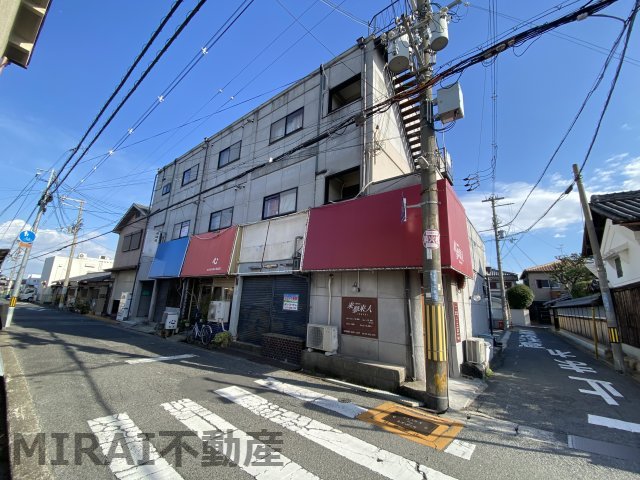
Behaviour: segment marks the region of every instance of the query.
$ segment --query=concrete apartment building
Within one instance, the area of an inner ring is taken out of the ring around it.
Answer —
[[[338,327],[338,354],[400,366],[408,377],[424,379],[421,285],[422,258],[420,208],[410,208],[402,219],[403,201],[410,206],[420,203],[419,173],[416,167],[418,115],[415,98],[395,103],[371,116],[357,115],[411,85],[412,74],[391,76],[386,67],[386,51],[378,39],[370,37],[343,53],[158,171],[129,315],[158,322],[167,308],[176,309],[182,318],[208,317],[211,301],[217,302],[230,331],[243,343],[260,346],[264,352],[299,350],[290,360],[299,360],[309,323]],[[444,283],[451,374],[458,375],[463,358],[463,340],[488,330],[486,300],[471,300],[481,294],[485,265],[484,246],[451,187],[450,169],[444,153],[440,156],[441,179],[439,185]],[[148,311],[141,300],[143,288],[153,285]]]
[[[50,285],[57,281],[64,281],[69,261],[69,257],[56,255],[45,259],[41,276],[41,280],[43,285],[42,302],[45,303],[52,302]],[[70,277],[76,277],[96,272],[104,272],[113,266],[113,260],[105,256],[101,256],[97,258],[88,257],[85,253],[80,253],[74,258],[71,266]]]

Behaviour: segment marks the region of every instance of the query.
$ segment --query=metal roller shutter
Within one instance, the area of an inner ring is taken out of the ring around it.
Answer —
[[[302,338],[306,338],[306,326],[308,322],[308,308],[309,288],[308,279],[305,277],[299,277],[288,275],[286,276],[274,277],[274,286],[273,303],[270,333],[274,333],[288,335]],[[293,295],[297,295],[297,310],[285,310],[283,307],[285,294]]]
[[[260,345],[262,341],[262,335],[266,333],[274,333],[304,338],[306,337],[306,326],[308,322],[309,300],[309,283],[307,277],[285,276],[255,277],[245,277],[242,290],[238,329],[238,339],[241,341]],[[285,295],[289,295],[288,309],[284,308]]]
[[[256,344],[261,344],[262,334],[269,332],[270,321],[273,293],[273,279],[269,277],[248,277],[244,279],[240,306],[238,332],[238,339],[241,341]]]

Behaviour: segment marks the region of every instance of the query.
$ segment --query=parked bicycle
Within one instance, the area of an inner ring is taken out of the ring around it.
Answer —
[[[189,343],[192,343],[198,340],[205,346],[209,345],[212,340],[213,336],[213,330],[211,326],[206,323],[200,322],[195,322],[187,335],[186,341]]]

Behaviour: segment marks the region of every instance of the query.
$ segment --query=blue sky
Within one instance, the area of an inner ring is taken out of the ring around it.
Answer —
[[[366,22],[389,1],[256,0],[240,19],[141,126],[132,133],[121,149],[104,158],[239,4],[240,0],[231,2],[208,2],[133,96],[62,188],[70,197],[87,200],[82,239],[110,230],[133,201],[148,205],[155,171],[271,96],[287,84],[311,72],[367,34]],[[34,180],[37,169],[51,168],[75,144],[173,2],[153,0],[90,2],[54,0],[28,70],[10,65],[0,77],[0,139],[3,173],[0,179],[0,212],[27,186],[27,193],[0,217],[0,247],[11,243],[34,207],[45,179]],[[497,66],[497,135],[498,153],[495,183],[484,177],[475,191],[466,193],[463,178],[479,170],[483,176],[491,161],[492,111],[490,68],[479,64],[469,69],[460,77],[465,99],[465,117],[439,140],[452,154],[455,187],[478,231],[490,229],[490,206],[481,201],[494,191],[512,205],[498,208],[502,223],[509,223],[546,164],[589,91],[622,24],[616,19],[597,17],[574,23],[500,55]],[[638,94],[640,75],[640,43],[634,30],[622,71],[599,135],[583,174],[588,194],[640,189],[640,112]],[[553,260],[556,255],[580,251],[582,239],[582,217],[576,192],[571,193],[523,238],[503,244],[505,270],[516,271]],[[599,89],[594,93],[578,123],[515,222],[503,228],[509,235],[528,228],[570,183],[572,163],[582,163],[616,66],[615,59]],[[489,37],[489,0],[478,0],[468,7],[460,6],[450,29],[450,45],[437,56],[441,65],[482,45]],[[76,207],[55,202],[47,211],[31,256],[41,255],[69,242],[70,236],[60,228],[71,224],[76,215]],[[559,0],[532,2],[498,2],[498,33],[507,32],[518,23],[513,19],[527,20],[559,4]],[[82,245],[81,252],[112,255],[118,238],[113,233]],[[163,43],[197,1],[187,0],[161,37]],[[627,18],[633,1],[621,0],[602,13]],[[495,245],[486,231],[488,261],[495,266]],[[27,272],[40,273],[43,257],[31,261]],[[563,1],[567,13],[585,2]],[[211,118],[182,128],[177,126],[207,115]],[[3,270],[8,275],[12,262],[6,261]],[[337,3],[344,12],[331,9]]]

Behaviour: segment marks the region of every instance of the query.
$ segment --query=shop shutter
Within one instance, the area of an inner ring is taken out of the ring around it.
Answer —
[[[308,278],[290,275],[273,277],[274,282],[272,311],[270,333],[274,333],[288,335],[302,338],[306,338],[306,326],[308,322],[309,298],[309,289]],[[285,295],[289,295],[288,300],[288,307],[292,308],[297,305],[297,310],[284,310]]]
[[[243,283],[242,294],[240,302],[240,307],[238,329],[238,339],[241,341],[261,345],[262,334],[269,332],[271,309],[273,299],[273,279],[270,277],[245,277]]]

